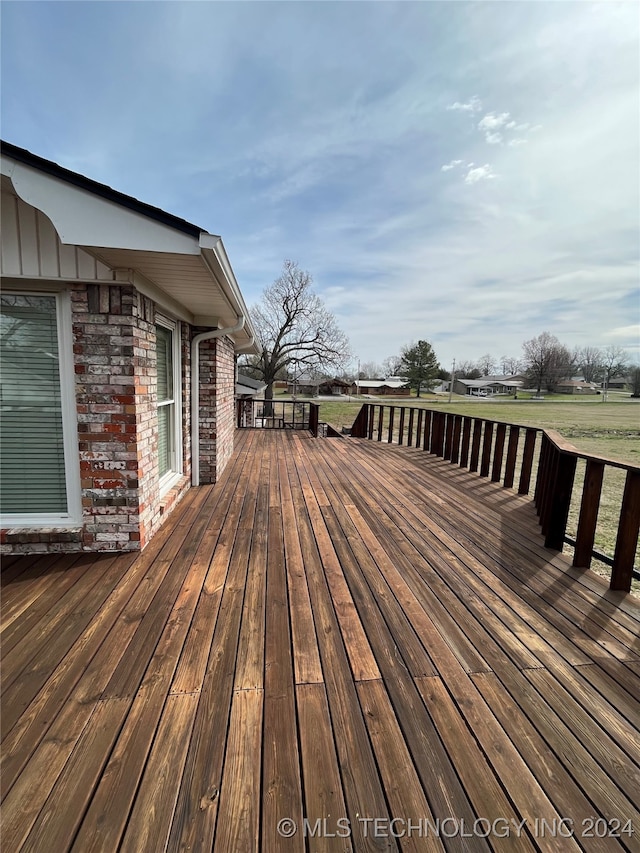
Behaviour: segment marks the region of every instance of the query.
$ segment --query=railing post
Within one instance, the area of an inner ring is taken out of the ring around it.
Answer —
[[[470,446],[471,426],[473,420],[469,417],[465,416],[463,420],[462,441],[460,457],[460,467],[466,467],[468,463]]]
[[[433,431],[431,447],[431,452],[440,457],[443,457],[444,439],[444,428],[445,414],[441,412],[433,412]]]
[[[601,493],[603,481],[604,463],[589,459],[586,466],[574,555],[573,566],[581,568],[590,568],[591,562]]]
[[[491,450],[493,435],[493,422],[485,421],[484,428],[484,432],[480,470],[480,477],[487,477],[489,473]]]
[[[377,438],[378,442],[382,442],[382,437],[384,414],[384,404],[378,406],[378,427]]]
[[[407,444],[410,448],[413,443],[413,430],[414,424],[415,408],[411,407],[409,410],[408,438]],[[416,440],[416,446],[418,443]]]
[[[518,494],[528,494],[530,486],[531,477],[535,448],[537,429],[533,428],[526,429],[524,448],[520,474]]]
[[[404,434],[405,411],[405,407],[400,407],[400,417],[398,431],[399,429],[399,435],[398,444],[403,446]]]
[[[555,475],[551,493],[548,499],[549,513],[547,523],[547,529],[545,541],[545,547],[562,551],[567,524],[576,468],[577,457],[571,454],[558,451]]]
[[[430,443],[432,433],[433,413],[429,410],[424,410],[424,425],[422,433],[418,437],[417,444],[418,448],[422,443],[422,450],[429,451]]]
[[[446,460],[451,460],[452,456],[453,432],[453,414],[448,413],[443,416],[446,418],[445,435],[445,441],[443,457]]]
[[[499,482],[501,477],[502,463],[506,433],[506,425],[502,423],[497,424],[491,480],[493,482]]]
[[[469,468],[470,472],[476,472],[478,468],[480,445],[481,439],[482,423],[482,419],[474,419],[473,434],[470,465]]]
[[[640,470],[629,471],[627,473],[623,496],[611,576],[610,587],[613,590],[629,591],[631,587],[632,572],[640,527]]]
[[[460,456],[460,440],[462,424],[462,416],[458,415],[453,415],[453,433],[451,455],[451,460],[452,464],[457,464]]]
[[[373,438],[374,423],[375,413],[375,408],[372,404],[367,404],[369,408],[368,409],[368,417],[367,434],[367,438],[372,440]]]
[[[513,487],[518,446],[519,432],[519,427],[511,425],[510,427],[504,478],[504,487],[509,488]]]
[[[314,437],[318,437],[319,412],[319,408],[318,404],[310,402],[309,404],[310,408],[309,419],[309,427],[311,432]]]
[[[388,443],[391,444],[393,443],[393,433],[395,410],[395,406],[391,405],[389,408],[389,413],[388,436]]]

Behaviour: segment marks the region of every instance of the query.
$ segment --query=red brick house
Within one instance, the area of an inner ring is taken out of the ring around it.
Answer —
[[[3,553],[66,551],[137,550],[144,547],[173,506],[192,485],[216,482],[234,448],[236,352],[253,350],[253,332],[245,304],[221,239],[201,228],[4,142],[1,161],[2,218],[1,291],[2,388],[1,521]]]

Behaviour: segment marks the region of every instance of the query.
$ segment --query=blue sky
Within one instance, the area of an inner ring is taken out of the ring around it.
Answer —
[[[443,366],[489,353],[519,357],[522,341],[548,329],[569,346],[620,345],[640,359],[639,272],[640,212],[639,12],[636,2],[156,2],[4,2],[2,6],[2,138],[221,234],[247,303],[253,303],[290,257],[312,273],[316,287],[350,338],[354,356],[378,362],[412,340],[430,339]]]

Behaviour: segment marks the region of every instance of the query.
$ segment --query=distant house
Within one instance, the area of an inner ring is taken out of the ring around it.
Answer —
[[[589,383],[582,380],[572,380],[562,380],[556,384],[554,389],[556,393],[578,395],[594,395],[598,393],[597,385],[594,383]]]
[[[607,388],[615,390],[624,390],[630,387],[632,383],[631,377],[612,377],[607,383]],[[604,388],[604,381],[600,387]]]
[[[351,383],[335,378],[334,379],[325,381],[320,384],[317,392],[322,395],[341,396],[350,394],[351,389]]]
[[[262,397],[267,383],[254,379],[243,374],[238,373],[236,381],[235,391],[236,399],[250,399]]]
[[[469,396],[478,396],[515,395],[520,388],[524,387],[524,377],[521,375],[507,375],[503,376],[486,376],[479,379],[455,379],[454,386],[454,393]]]
[[[409,384],[405,379],[393,379],[377,380],[363,379],[351,384],[351,393],[356,394],[368,394],[376,396],[410,396],[411,391]]]
[[[319,379],[315,378],[308,374],[303,374],[293,380],[287,381],[287,393],[292,395],[313,396],[317,396],[320,383]]]
[[[235,358],[238,351],[255,352],[253,326],[221,239],[197,226],[5,142],[1,154],[2,227],[1,266],[3,286],[0,302],[2,373],[1,546],[2,553],[140,550],[148,543],[170,511],[192,485],[217,482],[233,451],[235,427]]]

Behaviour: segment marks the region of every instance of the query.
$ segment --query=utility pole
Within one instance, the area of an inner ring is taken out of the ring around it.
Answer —
[[[452,401],[453,388],[455,380],[455,358],[453,359],[452,368],[450,381],[449,398],[449,403],[453,402]]]

